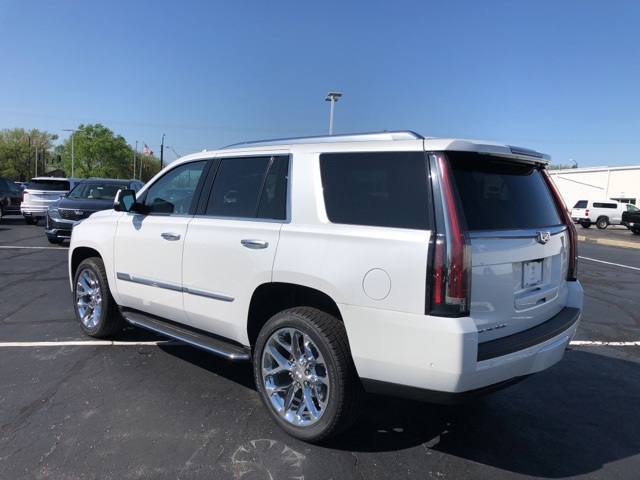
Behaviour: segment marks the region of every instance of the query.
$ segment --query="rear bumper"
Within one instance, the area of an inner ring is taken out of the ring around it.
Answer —
[[[28,217],[40,217],[42,218],[46,216],[47,206],[39,207],[23,207],[25,206],[21,207],[21,212],[23,216]]]
[[[578,327],[582,306],[580,301],[579,305],[569,306],[543,324],[529,330],[479,345],[477,329],[470,317],[457,319],[374,311],[351,306],[341,306],[357,371],[367,391],[443,403],[452,403],[505,387],[531,374],[545,370],[561,360]]]

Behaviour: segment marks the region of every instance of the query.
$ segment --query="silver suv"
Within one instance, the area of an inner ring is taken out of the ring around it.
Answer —
[[[21,212],[27,224],[34,225],[40,219],[45,219],[48,207],[56,201],[67,194],[76,184],[80,182],[80,179],[51,177],[38,177],[32,179],[22,192]]]
[[[375,134],[284,139],[240,144],[183,158],[163,170],[136,195],[126,189],[118,193],[113,210],[98,212],[74,227],[69,252],[69,271],[75,314],[86,335],[108,337],[128,323],[176,338],[234,361],[252,361],[259,396],[276,423],[295,438],[319,442],[354,424],[367,391],[449,404],[503,387],[558,363],[576,330],[583,306],[583,290],[577,279],[576,232],[566,209],[545,169],[549,157],[533,151],[489,142],[426,138],[409,131]]]

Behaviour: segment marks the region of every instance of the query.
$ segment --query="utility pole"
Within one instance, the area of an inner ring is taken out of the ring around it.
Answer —
[[[163,134],[162,139],[161,149],[160,162],[160,171],[162,170],[163,166],[163,158],[164,142],[165,134]]]
[[[133,179],[137,178],[136,177],[136,163],[137,157],[136,159],[138,146],[138,142],[136,139],[136,146],[134,151],[134,155],[133,172]]]

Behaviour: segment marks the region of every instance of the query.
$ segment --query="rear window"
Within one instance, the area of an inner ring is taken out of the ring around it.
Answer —
[[[578,208],[582,209],[587,208],[588,202],[587,200],[580,200],[575,204],[573,208]]]
[[[415,229],[430,229],[429,198],[425,156],[423,152],[356,152],[350,153],[321,154],[320,159],[321,174],[327,217],[333,223]]]
[[[466,219],[468,230],[473,231],[534,229],[558,225],[562,223],[550,192],[540,170],[530,165],[511,162],[495,157],[488,157],[484,155],[461,153],[453,153],[448,154],[459,195]]]
[[[27,188],[33,190],[60,191],[70,191],[70,182],[67,180],[43,179],[34,179],[29,183]]]

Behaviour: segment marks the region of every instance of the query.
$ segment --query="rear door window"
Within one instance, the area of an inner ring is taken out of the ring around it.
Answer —
[[[473,231],[534,229],[562,224],[551,194],[539,169],[531,165],[513,162],[497,157],[489,157],[484,155],[453,152],[448,154],[459,196],[465,214],[468,230]]]
[[[573,208],[578,208],[582,209],[587,208],[588,202],[587,200],[580,200],[575,204]]]
[[[221,159],[213,184],[204,214],[208,216],[238,218],[285,219],[286,209],[288,156],[262,156],[260,157],[242,157]]]

